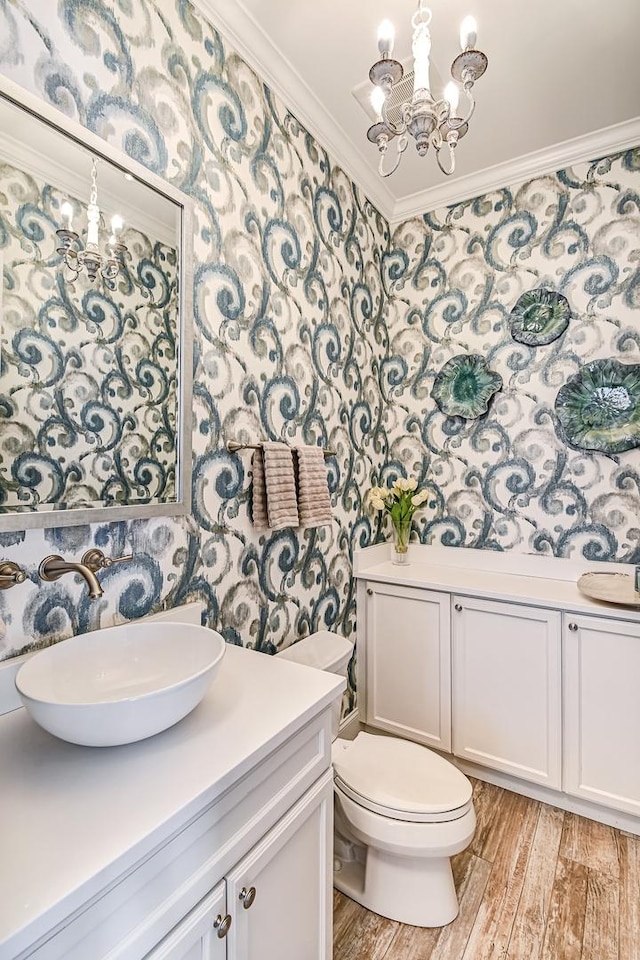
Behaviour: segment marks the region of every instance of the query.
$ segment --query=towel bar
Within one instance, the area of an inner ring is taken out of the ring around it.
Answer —
[[[235,440],[228,440],[226,444],[226,448],[229,453],[236,453],[244,449],[259,449],[259,444],[242,443]],[[335,451],[329,450],[323,450],[324,455],[325,457],[336,456]]]

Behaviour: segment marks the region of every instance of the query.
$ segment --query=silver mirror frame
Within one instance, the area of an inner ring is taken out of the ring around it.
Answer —
[[[193,238],[193,203],[190,198],[142,165],[42,100],[0,74],[0,96],[79,144],[142,182],[181,207],[179,311],[179,366],[177,466],[176,470],[177,496],[174,502],[73,508],[62,510],[28,510],[0,514],[0,532],[60,527],[164,516],[185,516],[191,513],[191,490],[192,456],[191,445],[193,372],[192,368],[193,344],[193,258],[187,255],[187,242]]]

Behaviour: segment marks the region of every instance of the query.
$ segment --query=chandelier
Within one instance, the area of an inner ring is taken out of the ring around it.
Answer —
[[[431,36],[429,28],[432,13],[423,0],[419,0],[418,8],[411,21],[413,29],[412,51],[414,59],[414,86],[412,98],[399,105],[400,119],[395,121],[389,117],[388,101],[395,84],[399,83],[404,73],[401,63],[391,58],[394,39],[394,28],[388,20],[382,22],[378,31],[378,47],[381,58],[370,68],[369,77],[374,86],[370,99],[377,118],[367,133],[368,140],[377,144],[380,155],[379,172],[384,178],[390,175],[398,168],[401,158],[409,143],[409,136],[413,137],[419,157],[425,156],[430,146],[434,148],[438,164],[444,175],[451,175],[455,169],[455,147],[467,132],[469,121],[475,109],[475,100],[472,93],[473,84],[484,74],[488,64],[487,56],[475,47],[477,36],[477,26],[473,17],[465,17],[460,29],[461,52],[454,60],[451,67],[453,81],[447,84],[443,99],[435,99],[430,90],[429,61],[431,49]],[[396,138],[396,155],[390,167],[385,170],[384,165],[389,143]],[[465,115],[459,115],[458,107],[460,84],[467,100]]]
[[[91,184],[89,202],[87,208],[87,229],[86,242],[82,246],[79,234],[72,229],[74,210],[71,202],[64,202],[60,208],[62,216],[67,220],[66,226],[55,231],[62,244],[56,249],[69,273],[71,282],[75,281],[84,269],[89,280],[94,282],[99,273],[109,289],[115,289],[115,279],[120,271],[125,265],[126,245],[117,238],[124,226],[122,218],[116,214],[111,219],[111,235],[108,242],[108,250],[106,254],[101,252],[99,247],[100,215],[97,194],[97,161],[93,157],[92,162]]]

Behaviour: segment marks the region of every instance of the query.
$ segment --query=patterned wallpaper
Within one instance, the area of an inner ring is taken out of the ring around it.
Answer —
[[[389,451],[387,468],[396,471],[400,465],[419,476],[433,493],[418,525],[421,542],[640,563],[640,447],[613,456],[568,447],[553,406],[559,388],[585,363],[610,356],[636,365],[640,359],[640,149],[594,163],[576,166],[408,221],[395,229],[383,265],[384,288],[389,297],[388,320],[389,349],[380,371]],[[473,420],[444,416],[430,397],[436,375],[451,357],[466,353],[482,355],[504,382],[485,415]],[[542,287],[566,296],[573,316],[565,333],[549,345],[532,347],[514,341],[509,330],[509,313],[523,293]]]
[[[384,339],[381,256],[388,243],[388,225],[297,121],[185,0],[140,0],[115,6],[105,0],[56,0],[57,18],[51,15],[52,0],[0,1],[0,71],[126,151],[191,196],[196,206],[193,244],[195,345],[193,517],[187,523],[168,519],[2,535],[2,554],[26,565],[30,581],[0,595],[0,616],[7,627],[0,655],[14,655],[27,642],[36,644],[202,596],[209,606],[208,622],[232,641],[270,652],[317,628],[353,633],[356,597],[351,577],[351,548],[370,541],[370,521],[363,511],[363,496],[380,455],[380,393],[376,373]],[[338,454],[327,462],[335,513],[332,527],[258,535],[249,520],[250,454],[228,455],[225,440],[282,439],[328,446]],[[106,572],[104,599],[88,602],[84,585],[70,578],[42,586],[36,576],[37,563],[48,552],[75,556],[94,543],[112,555],[134,551],[135,563]]]
[[[8,627],[0,654],[16,653],[26,640],[35,644],[200,596],[208,601],[210,623],[232,641],[271,651],[318,627],[353,632],[355,611],[350,552],[380,535],[362,506],[369,483],[408,470],[425,479],[433,492],[419,529],[422,540],[498,549],[633,560],[638,552],[638,451],[609,457],[568,450],[558,435],[552,398],[585,358],[611,355],[638,358],[637,227],[640,172],[636,154],[550,176],[401,224],[389,239],[388,225],[297,121],[185,0],[138,0],[115,7],[102,0],[57,0],[57,20],[50,15],[51,0],[0,1],[0,70],[128,152],[192,196],[196,204],[195,281],[194,509],[190,521],[157,520],[3,536],[3,554],[27,565],[31,582],[0,597],[0,615]],[[333,527],[258,535],[249,524],[249,455],[230,456],[223,444],[230,437],[251,440],[261,437],[323,443],[338,453],[327,462],[335,508]],[[435,375],[452,355],[481,351],[505,381],[485,417],[471,423],[443,417],[430,397]],[[521,292],[543,284],[566,293],[577,317],[559,342],[534,350],[512,342],[505,319]],[[93,542],[113,555],[134,550],[132,567],[106,571],[104,599],[90,603],[74,579],[38,586],[35,567],[46,551],[77,556]]]
[[[56,249],[61,243],[54,230],[62,223],[60,208],[68,194],[25,171],[0,162],[0,255],[3,259],[4,298],[0,316],[0,513],[24,506],[106,503],[165,502],[175,499],[178,281],[176,250],[129,226],[122,236],[130,255],[112,290],[81,273],[72,284],[66,281]],[[77,214],[84,207],[86,221],[86,205],[74,198]]]

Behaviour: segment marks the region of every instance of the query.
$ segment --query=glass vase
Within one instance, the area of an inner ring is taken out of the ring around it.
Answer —
[[[412,523],[412,519],[393,521],[393,543],[392,562],[396,564],[408,564],[408,547]]]

